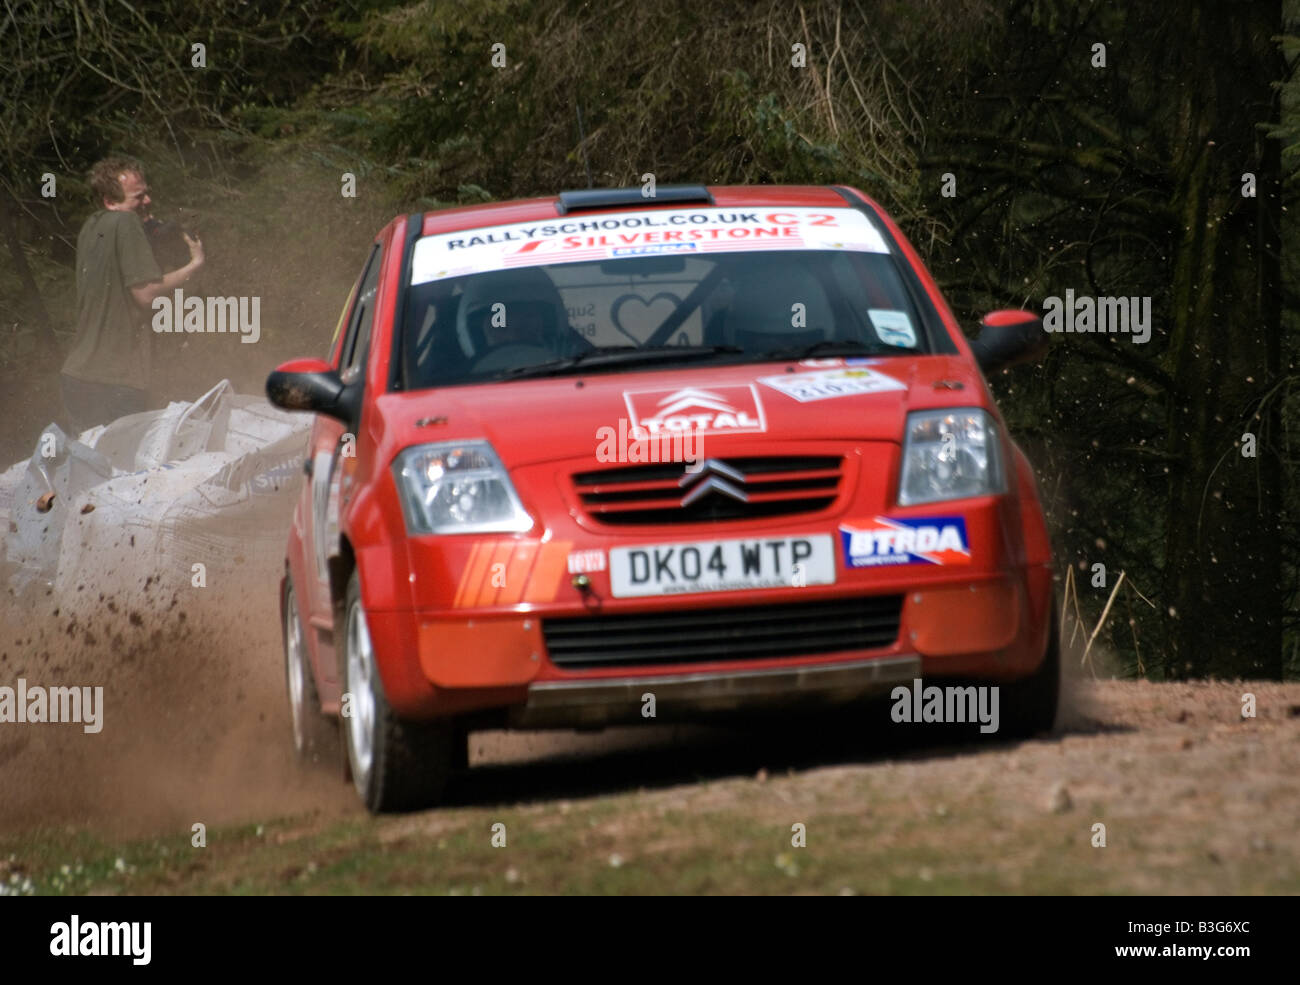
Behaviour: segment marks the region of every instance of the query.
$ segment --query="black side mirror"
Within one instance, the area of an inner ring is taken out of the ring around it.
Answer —
[[[1046,351],[1048,339],[1041,317],[1029,311],[1008,309],[991,312],[982,319],[980,335],[971,345],[971,349],[981,369],[986,375],[1015,364],[1040,358]]]
[[[276,406],[288,410],[318,412],[350,422],[351,408],[343,406],[348,402],[343,397],[347,388],[338,375],[327,363],[318,359],[298,359],[284,363],[269,374],[266,383],[266,391],[269,401]]]

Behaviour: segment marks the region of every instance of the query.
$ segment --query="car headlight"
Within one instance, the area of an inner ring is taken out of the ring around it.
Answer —
[[[901,505],[913,505],[1004,492],[1000,444],[997,426],[991,415],[977,408],[957,408],[947,410],[916,412],[908,415],[903,451],[903,459],[898,500]]]
[[[408,448],[399,454],[391,467],[402,503],[408,532],[414,534],[522,532],[533,527],[533,520],[525,510],[498,456],[486,441],[437,442]]]

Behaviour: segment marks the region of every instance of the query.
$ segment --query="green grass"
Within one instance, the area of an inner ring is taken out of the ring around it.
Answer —
[[[1056,814],[1010,812],[987,787],[942,803],[890,789],[867,770],[825,792],[816,772],[772,779],[764,784],[740,778],[648,793],[632,792],[571,802],[565,812],[556,804],[454,808],[417,815],[325,821],[308,816],[208,831],[207,848],[191,847],[189,836],[133,840],[120,844],[70,828],[0,838],[0,871],[39,894],[129,893],[262,894],[841,894],[1096,894],[1198,890],[1214,892],[1295,893],[1300,887],[1296,860],[1248,856],[1231,865],[1215,864],[1198,839],[1187,839],[1186,858],[1156,856],[1160,833],[1092,809]],[[1110,848],[1092,849],[1088,832],[1094,820],[1105,820],[1111,830]],[[791,824],[807,825],[807,848],[791,847]],[[506,824],[506,847],[492,847],[492,825]],[[1124,832],[1141,830],[1131,843],[1124,844]],[[671,801],[709,801],[694,808]]]

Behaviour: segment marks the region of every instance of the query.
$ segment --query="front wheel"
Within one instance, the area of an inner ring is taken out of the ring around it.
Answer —
[[[329,718],[323,715],[309,656],[300,613],[292,580],[286,579],[283,601],[283,637],[285,660],[286,683],[294,748],[297,756],[302,761],[316,764],[327,762],[337,755],[337,734]]]
[[[416,722],[398,719],[386,700],[361,600],[359,577],[355,570],[349,581],[343,615],[343,644],[339,649],[344,692],[341,724],[352,780],[366,807],[373,813],[416,809],[431,806],[439,800],[455,762],[456,733],[450,721]]]
[[[1028,738],[1053,729],[1057,715],[1061,688],[1059,622],[1055,600],[1049,611],[1050,626],[1048,642],[1043,662],[1037,670],[1028,677],[1001,688],[1004,726],[1001,730],[1003,735],[1013,738]]]

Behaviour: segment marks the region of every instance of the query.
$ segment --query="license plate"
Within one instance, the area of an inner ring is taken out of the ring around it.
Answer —
[[[828,535],[737,539],[611,549],[609,553],[613,596],[619,598],[833,584],[835,580],[835,558],[832,538]]]

